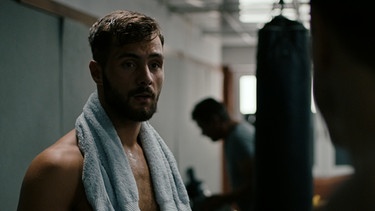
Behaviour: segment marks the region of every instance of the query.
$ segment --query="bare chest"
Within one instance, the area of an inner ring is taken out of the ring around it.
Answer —
[[[138,190],[139,196],[139,204],[140,210],[145,211],[158,211],[160,210],[156,201],[151,177],[147,161],[143,153],[143,149],[139,149],[141,150],[131,151],[125,150],[130,165],[135,179]],[[72,210],[87,211],[91,211],[93,210],[86,198],[85,192],[83,188],[83,184],[82,183],[80,188],[78,196],[75,205]]]
[[[139,149],[131,151],[126,151],[131,168],[137,185],[139,196],[139,206],[142,211],[155,211],[159,210],[158,206],[155,199],[154,191],[151,177],[147,161],[145,157],[142,149]]]

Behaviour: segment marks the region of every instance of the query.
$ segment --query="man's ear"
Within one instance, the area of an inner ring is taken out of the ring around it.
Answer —
[[[101,66],[96,61],[92,60],[91,62],[90,60],[89,66],[90,72],[93,80],[94,80],[97,85],[102,85],[102,75],[103,77],[102,71],[103,71]]]

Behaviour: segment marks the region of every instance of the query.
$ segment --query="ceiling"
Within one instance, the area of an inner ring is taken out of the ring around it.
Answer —
[[[282,14],[290,19],[300,21],[305,24],[305,28],[309,28],[309,0],[235,0],[158,0],[166,5],[170,12],[178,14],[198,25],[201,29],[204,35],[217,37],[221,40],[224,47],[254,46],[257,42],[257,32],[263,25],[271,20],[274,16]]]

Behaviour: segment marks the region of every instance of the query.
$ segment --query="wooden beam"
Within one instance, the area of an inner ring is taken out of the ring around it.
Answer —
[[[52,0],[19,0],[19,2],[29,5],[60,16],[70,18],[89,26],[91,26],[97,19],[98,18],[94,16],[84,12],[63,4]]]

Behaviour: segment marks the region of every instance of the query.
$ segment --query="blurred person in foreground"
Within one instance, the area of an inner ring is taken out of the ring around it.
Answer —
[[[354,169],[352,177],[339,188],[328,201],[322,210],[335,211],[375,211],[375,49],[375,34],[373,28],[375,18],[370,2],[363,0],[358,1],[338,0],[311,0],[311,24],[314,70],[314,96],[319,109],[326,122],[333,144],[343,147],[349,152]]]
[[[32,162],[26,174],[23,182],[19,201],[18,210],[57,211],[80,210],[152,211],[165,210],[191,210],[186,190],[177,168],[176,161],[163,140],[148,122],[156,111],[158,99],[161,91],[164,79],[164,58],[163,49],[164,39],[158,23],[152,18],[140,13],[128,11],[115,11],[99,19],[90,29],[89,40],[93,56],[93,60],[89,64],[91,75],[96,84],[97,89],[92,93],[84,107],[81,115],[77,118],[75,128],[38,155]]]
[[[254,174],[254,146],[255,130],[254,126],[247,122],[236,121],[230,117],[224,104],[212,98],[206,98],[196,104],[192,112],[192,118],[201,130],[203,135],[209,137],[213,141],[223,141],[224,153],[226,169],[228,174],[231,190],[230,192],[222,194],[216,194],[208,197],[198,205],[198,210],[203,211],[209,211],[218,210],[222,207],[234,204],[237,210],[242,211],[249,211],[253,210],[254,203],[253,198],[253,192],[254,186],[253,182]]]

